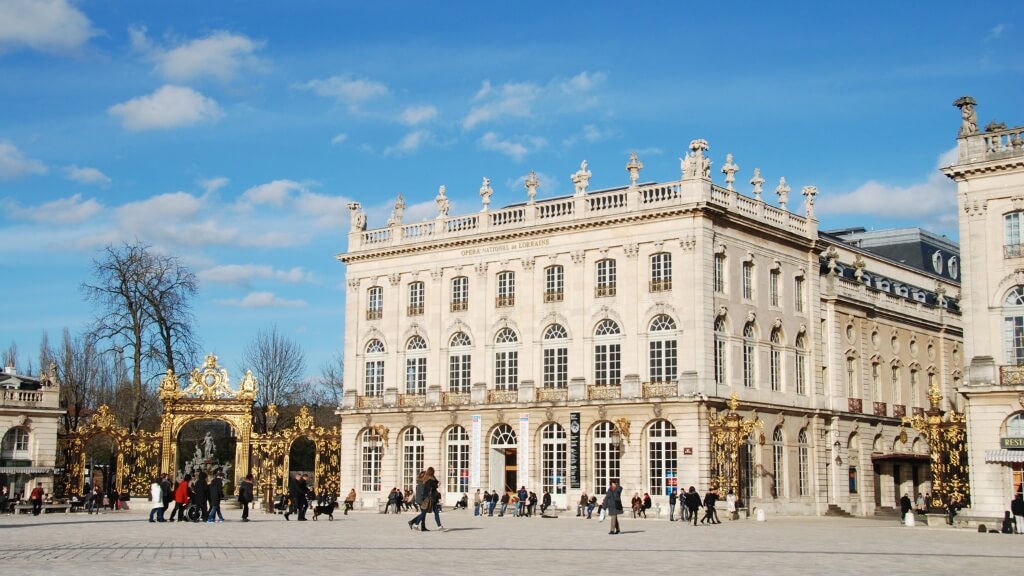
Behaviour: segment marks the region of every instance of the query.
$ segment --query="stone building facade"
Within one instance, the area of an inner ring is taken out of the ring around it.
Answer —
[[[57,449],[57,436],[62,412],[59,407],[59,389],[49,375],[45,374],[39,378],[18,374],[13,366],[8,366],[0,376],[0,454],[0,486],[7,486],[11,494],[20,498],[25,498],[37,482],[42,484],[47,493],[52,493],[54,469]]]
[[[737,192],[731,154],[724,163],[725,187],[712,183],[706,141],[696,140],[682,163],[678,182],[640,184],[641,164],[634,154],[627,166],[628,186],[590,192],[586,162],[572,177],[576,192],[570,197],[536,200],[537,178],[526,179],[527,202],[492,211],[489,181],[481,186],[482,211],[450,217],[444,187],[437,196],[438,216],[432,221],[404,225],[400,198],[386,228],[367,230],[361,206],[353,202],[348,251],[337,257],[347,265],[345,392],[342,408],[342,488],[355,487],[367,503],[382,499],[392,487],[411,488],[418,469],[435,467],[448,503],[479,488],[549,490],[557,506],[570,506],[583,494],[602,494],[611,478],[620,478],[627,495],[650,493],[656,502],[667,503],[669,490],[695,485],[703,492],[711,482],[710,421],[736,393],[742,415],[763,422],[740,451],[740,496],[753,506],[779,513],[822,515],[832,505],[858,515],[895,505],[902,492],[928,491],[927,446],[913,431],[901,442],[900,416],[923,409],[929,379],[953,391],[962,343],[954,280],[888,259],[819,231],[813,212],[816,188],[803,187],[799,202],[789,199],[791,188],[781,178],[769,204],[759,170],[755,170],[749,194]]]
[[[957,183],[963,274],[964,349],[969,366],[968,376],[961,390],[967,401],[971,507],[970,514],[981,519],[1001,519],[1013,495],[1021,493],[1024,480],[1024,240],[1020,223],[1024,216],[1024,127],[1010,128],[993,122],[980,131],[973,98],[965,97],[955,101],[963,115],[958,141],[959,154],[955,164],[942,171]]]

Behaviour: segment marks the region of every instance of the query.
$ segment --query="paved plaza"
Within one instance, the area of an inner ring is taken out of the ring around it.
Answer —
[[[353,574],[393,574],[416,569],[438,574],[540,574],[605,573],[610,574],[665,573],[695,570],[724,574],[753,574],[769,569],[780,574],[860,574],[877,570],[892,574],[986,574],[1015,572],[1024,560],[1024,536],[983,534],[967,529],[904,527],[892,520],[818,518],[771,518],[763,524],[749,520],[694,527],[664,520],[624,518],[622,535],[608,536],[607,525],[566,515],[556,519],[526,518],[477,518],[462,510],[441,514],[448,532],[412,533],[405,523],[412,515],[383,515],[366,512],[335,516],[335,521],[286,522],[283,517],[256,513],[251,523],[238,523],[239,511],[231,510],[224,524],[148,524],[145,509],[94,516],[82,514],[0,517],[0,563],[5,574],[177,574],[198,569],[221,574],[270,574],[342,571]]]

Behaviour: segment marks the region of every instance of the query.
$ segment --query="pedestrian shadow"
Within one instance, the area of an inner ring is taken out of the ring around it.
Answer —
[[[449,527],[448,532],[450,532],[469,531],[482,530],[482,528],[474,527],[463,527],[459,528],[450,528]]]
[[[620,536],[622,534],[630,534],[643,533],[647,531],[643,530],[625,530],[619,532]]]
[[[48,526],[65,525],[97,524],[118,523],[133,523],[146,522],[146,520],[134,519],[104,520],[92,520],[82,519],[84,520],[72,521],[45,522],[26,524],[10,524],[0,523],[0,530],[7,529],[34,528],[44,528]]]

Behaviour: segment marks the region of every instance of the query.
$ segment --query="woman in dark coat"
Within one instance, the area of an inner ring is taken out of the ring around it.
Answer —
[[[696,526],[698,521],[697,513],[699,508],[703,505],[700,497],[693,486],[690,486],[686,495],[685,496],[685,504],[689,511],[694,526]]]
[[[610,519],[610,529],[609,534],[619,534],[621,530],[618,516],[624,513],[621,497],[622,489],[618,484],[616,480],[612,480],[603,502],[602,506]]]
[[[201,518],[206,519],[209,515],[209,498],[210,494],[207,479],[207,472],[201,471],[193,487],[193,492],[192,503],[199,507],[202,513]]]

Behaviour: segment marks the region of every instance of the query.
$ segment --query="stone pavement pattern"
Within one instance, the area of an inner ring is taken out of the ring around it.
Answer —
[[[675,573],[693,571],[721,574],[751,574],[769,570],[778,574],[863,574],[873,570],[893,574],[988,574],[1017,572],[1024,558],[1024,536],[983,534],[967,529],[904,528],[892,520],[819,518],[772,518],[764,524],[748,520],[696,527],[654,519],[623,519],[621,536],[607,535],[607,524],[579,519],[570,514],[556,519],[526,518],[474,518],[470,512],[452,510],[441,515],[450,532],[412,533],[404,523],[412,517],[368,513],[336,514],[334,521],[284,522],[284,517],[255,513],[251,523],[238,523],[239,511],[230,511],[224,524],[148,524],[145,510],[92,515],[0,516],[0,573],[19,575],[69,573],[79,575],[178,574],[190,572],[245,575],[304,573],[398,574],[411,571],[433,574],[595,574]]]

